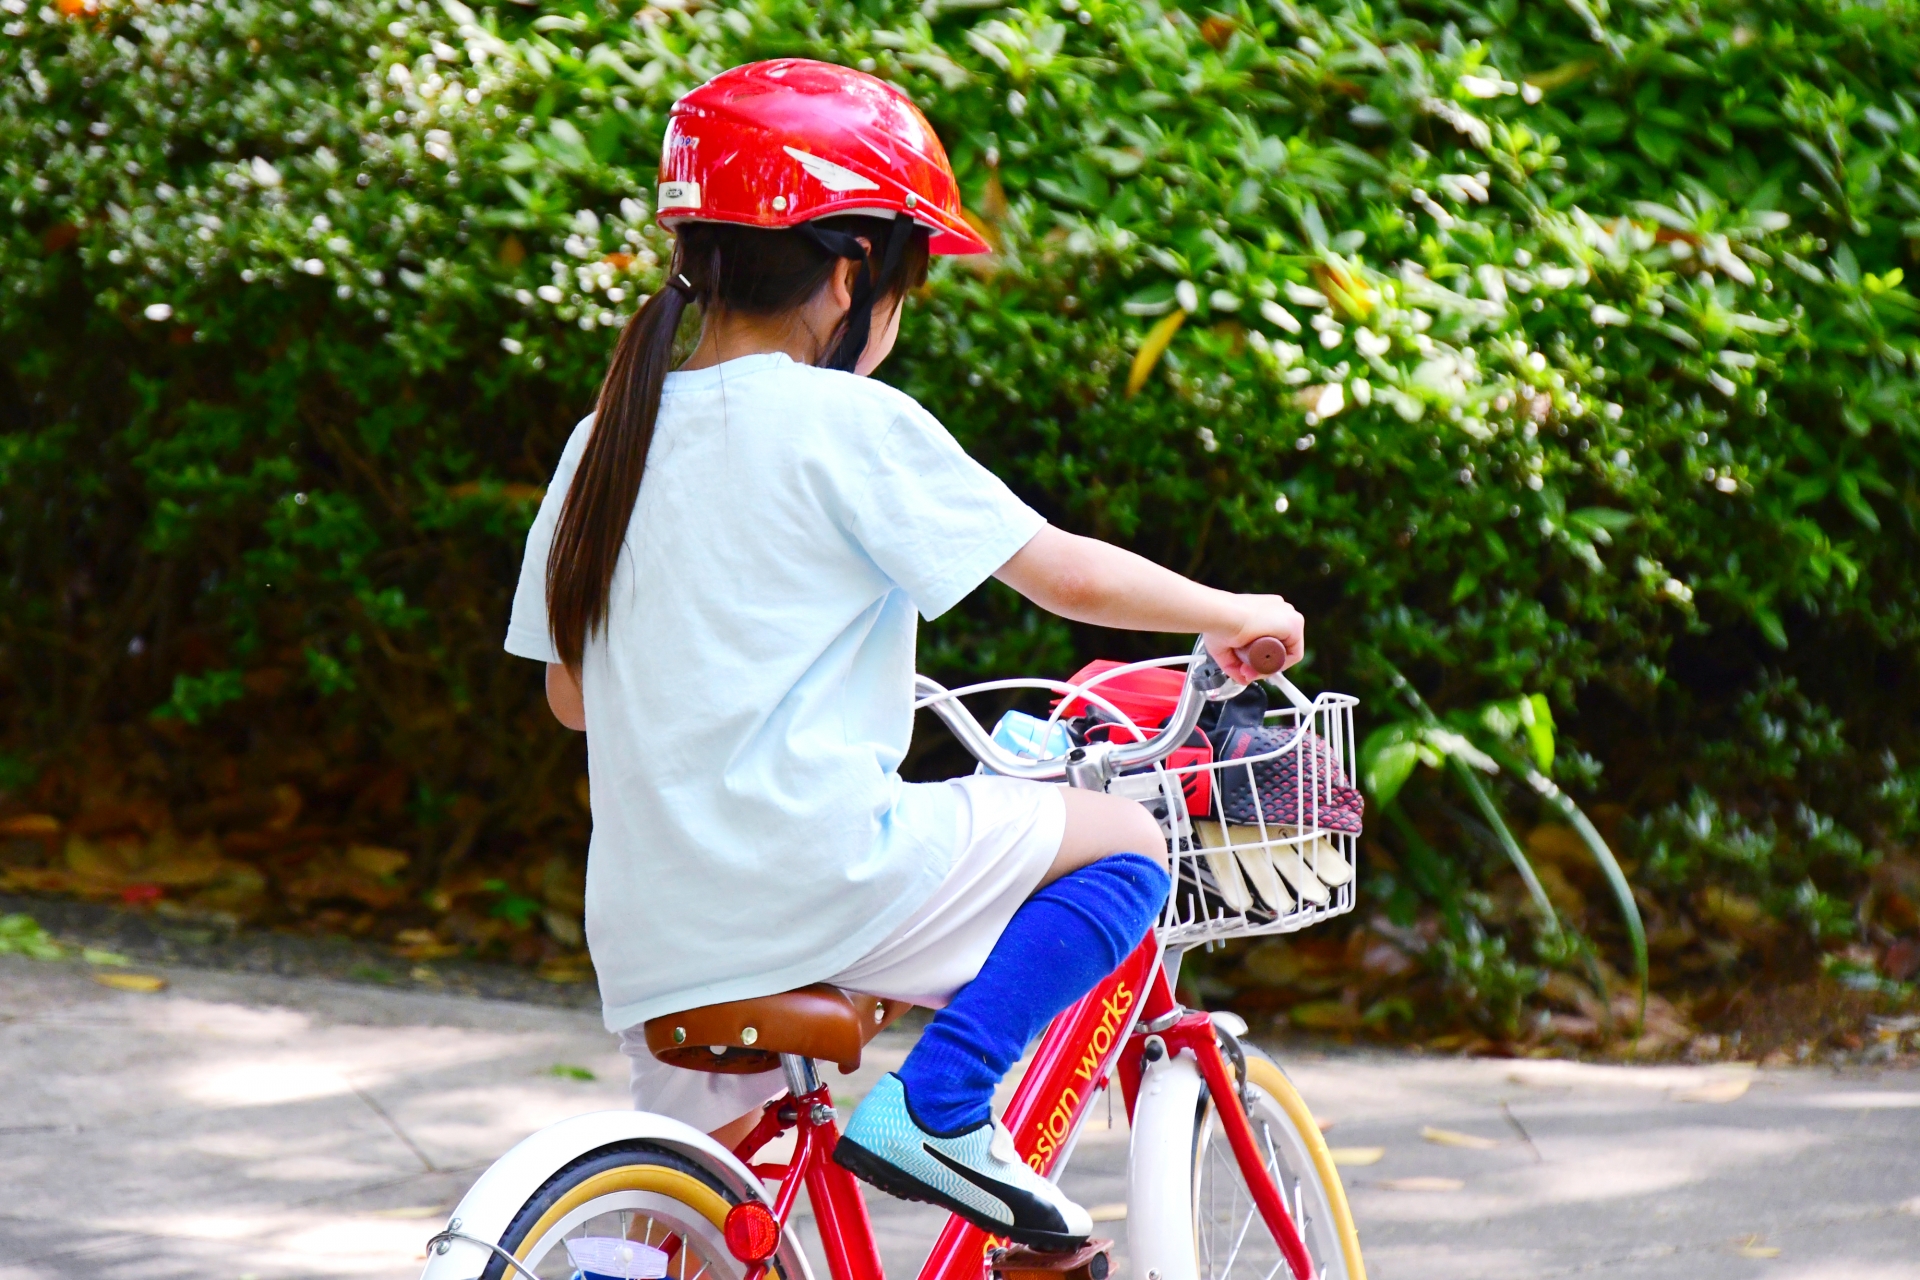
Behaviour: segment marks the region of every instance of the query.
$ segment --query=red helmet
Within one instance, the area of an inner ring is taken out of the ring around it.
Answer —
[[[685,220],[711,221],[778,229],[838,214],[903,215],[930,229],[933,254],[969,254],[990,252],[963,217],[957,184],[944,149],[927,120],[901,90],[868,74],[817,61],[789,58],[731,68],[680,98],[671,109],[661,160],[656,220],[668,229]]]

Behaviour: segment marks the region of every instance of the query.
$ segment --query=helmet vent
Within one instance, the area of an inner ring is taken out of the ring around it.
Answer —
[[[879,184],[868,178],[842,166],[787,145],[784,150],[789,156],[798,161],[804,170],[829,190],[838,193],[867,190],[879,190]]]

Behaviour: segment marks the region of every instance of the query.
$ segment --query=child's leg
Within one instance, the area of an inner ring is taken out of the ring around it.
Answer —
[[[1116,968],[1152,926],[1169,891],[1159,829],[1138,805],[1102,795],[1069,792],[1068,827],[1048,882],[1016,912],[976,977],[934,1018],[897,1076],[885,1079],[853,1117],[838,1156],[856,1172],[891,1192],[942,1203],[988,1230],[1043,1247],[1073,1247],[1092,1230],[1085,1213],[1022,1163],[990,1122],[991,1091],[1046,1023]],[[1138,840],[1153,856],[1112,850],[1112,841]]]

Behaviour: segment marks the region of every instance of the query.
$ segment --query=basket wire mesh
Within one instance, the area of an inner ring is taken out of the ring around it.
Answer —
[[[1164,944],[1194,946],[1241,937],[1292,932],[1351,911],[1355,904],[1358,834],[1328,824],[1336,783],[1355,778],[1354,696],[1324,692],[1309,700],[1281,681],[1291,704],[1266,712],[1266,725],[1280,729],[1281,745],[1265,752],[1230,760],[1176,766],[1163,762],[1112,778],[1107,791],[1142,802],[1159,821],[1168,844],[1175,884],[1157,930]],[[1099,685],[1147,667],[1183,667],[1192,659],[1174,656],[1109,669],[1078,683],[1021,679],[992,681],[951,692],[956,695],[1021,688],[1045,689],[1061,696],[1045,726],[1050,731],[1076,697],[1101,708],[1127,733],[1151,736],[1100,691]],[[1252,822],[1227,822],[1222,801],[1230,791],[1257,799],[1251,809]],[[1271,777],[1291,754],[1292,795],[1275,795]],[[1293,825],[1268,821],[1269,807],[1298,816]],[[1206,810],[1192,813],[1188,795],[1208,797]]]

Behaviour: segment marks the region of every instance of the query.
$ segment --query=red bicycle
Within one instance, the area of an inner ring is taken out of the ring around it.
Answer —
[[[1101,985],[1057,1018],[1044,1035],[1003,1119],[1032,1168],[1057,1179],[1098,1096],[1117,1085],[1131,1123],[1127,1241],[1138,1280],[1364,1280],[1365,1270],[1343,1187],[1310,1111],[1275,1060],[1245,1042],[1241,1018],[1181,1007],[1174,992],[1184,951],[1228,938],[1293,931],[1353,908],[1355,836],[1322,821],[1337,786],[1352,775],[1354,698],[1325,692],[1310,701],[1282,676],[1269,676],[1289,705],[1266,713],[1272,749],[1237,759],[1169,764],[1207,707],[1242,691],[1200,648],[1194,655],[1112,668],[1079,684],[1008,679],[951,691],[920,677],[917,704],[937,713],[988,770],[1122,792],[1150,804],[1168,837],[1177,885],[1158,927]],[[694,1045],[735,1069],[783,1069],[789,1088],[734,1151],[676,1120],[634,1111],[576,1116],[530,1136],[487,1170],[431,1242],[423,1280],[632,1277],[668,1280],[814,1280],[791,1221],[803,1187],[810,1200],[832,1280],[884,1280],[860,1184],[830,1158],[838,1136],[835,1107],[815,1060],[854,1069],[864,1045],[902,1011],[881,1001],[818,986],[672,1015],[655,1051]],[[1121,731],[1043,759],[1017,753],[988,733],[959,700],[963,695],[1030,687],[1062,694],[1054,719],[1069,705],[1098,707]],[[1071,1256],[1010,1249],[977,1228],[950,1217],[922,1270],[920,1280],[1104,1280],[1109,1261],[1099,1242]],[[1175,705],[1160,725],[1138,725],[1100,687],[1157,667],[1187,667]],[[1279,823],[1266,795],[1242,823],[1213,808],[1223,796],[1271,791],[1278,777],[1294,790]],[[755,1162],[764,1147],[791,1129],[795,1145],[784,1163]],[[1257,666],[1278,671],[1274,655],[1254,653]]]

